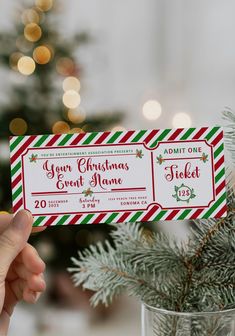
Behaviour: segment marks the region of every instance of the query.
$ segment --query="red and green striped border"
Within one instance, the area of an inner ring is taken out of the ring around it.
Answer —
[[[208,218],[212,217],[217,218],[222,217],[226,215],[226,191],[225,174],[224,155],[223,132],[222,127],[201,127],[203,128],[142,130],[136,131],[100,132],[74,134],[52,135],[26,136],[11,137],[10,142],[12,187],[13,209],[14,212],[24,208],[22,190],[22,174],[21,157],[28,148],[72,146],[101,145],[108,144],[113,144],[144,143],[148,148],[153,149],[156,147],[159,141],[171,141],[206,140],[209,144],[213,146],[216,198],[209,208],[189,209],[162,210],[158,205],[154,205],[145,211],[140,211],[106,212],[85,214],[79,213],[75,215],[43,216],[35,216],[34,226],[39,226],[85,224],[110,223],[148,221],[171,220],[178,220],[202,218]]]

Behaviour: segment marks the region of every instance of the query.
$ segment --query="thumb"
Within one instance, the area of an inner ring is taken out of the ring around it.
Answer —
[[[14,217],[3,233],[0,234],[0,283],[4,282],[11,264],[16,257],[21,251],[24,247],[28,239],[31,232],[33,219],[31,214],[27,211],[21,209]]]

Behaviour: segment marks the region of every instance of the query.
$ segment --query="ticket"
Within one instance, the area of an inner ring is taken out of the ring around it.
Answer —
[[[102,132],[55,135],[39,135],[11,137],[10,142],[13,207],[14,213],[23,208],[29,210],[34,216],[34,226],[104,223],[139,222],[166,220],[180,220],[212,217],[217,218],[226,216],[226,194],[224,156],[223,131],[220,127],[203,127],[201,128],[141,130],[135,131]]]

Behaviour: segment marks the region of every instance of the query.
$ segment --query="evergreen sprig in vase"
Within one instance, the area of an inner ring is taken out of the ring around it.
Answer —
[[[210,312],[195,312],[189,313],[175,312],[157,308],[144,304],[142,304],[142,336],[235,336],[235,309],[231,309],[222,311]]]
[[[235,197],[232,178],[228,175],[227,184],[227,196],[228,214],[226,218],[194,221],[191,238],[187,242],[179,246],[173,239],[161,233],[153,233],[142,228],[140,224],[130,224],[130,223],[115,225],[115,229],[112,233],[113,245],[108,242],[104,244],[99,243],[79,254],[78,259],[72,258],[74,265],[70,270],[73,274],[74,285],[80,285],[95,292],[91,300],[92,304],[96,305],[101,302],[108,306],[114,298],[125,290],[131,295],[137,297],[143,302],[143,336],[234,336],[235,300]],[[227,146],[232,155],[233,167],[235,166],[235,115],[227,111],[226,116],[229,121],[226,134]]]

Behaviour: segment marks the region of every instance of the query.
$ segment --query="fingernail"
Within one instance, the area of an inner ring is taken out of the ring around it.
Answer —
[[[38,293],[34,293],[36,294],[35,297],[35,302],[37,302],[40,297],[40,293],[36,292]]]
[[[21,210],[15,215],[13,219],[13,223],[14,227],[20,230],[23,230],[27,228],[29,220],[30,221],[32,217],[32,216],[29,211]]]

